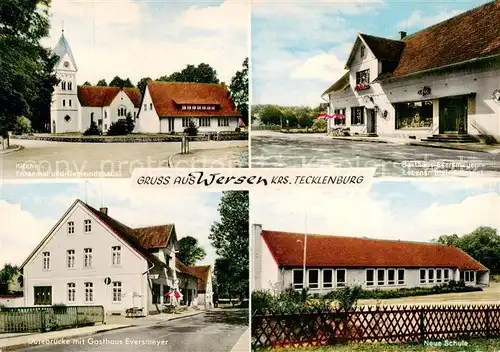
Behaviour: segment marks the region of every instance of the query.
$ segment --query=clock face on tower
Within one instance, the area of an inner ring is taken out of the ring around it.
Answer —
[[[69,62],[67,61],[64,62],[64,67],[69,67]]]

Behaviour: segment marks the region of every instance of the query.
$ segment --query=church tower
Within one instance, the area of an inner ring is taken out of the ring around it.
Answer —
[[[79,118],[79,106],[76,77],[78,69],[74,57],[67,41],[64,35],[64,29],[53,53],[59,57],[59,58],[54,68],[56,76],[61,81],[54,88],[51,107],[51,133],[79,132],[81,128]]]

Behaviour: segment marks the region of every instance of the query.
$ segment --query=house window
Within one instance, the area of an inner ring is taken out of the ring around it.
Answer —
[[[434,269],[428,269],[428,283],[434,283]]]
[[[66,105],[66,101],[64,98],[62,101],[62,106],[65,107]]]
[[[189,124],[191,120],[190,118],[183,118],[182,121],[182,127],[187,128],[185,127],[189,127]]]
[[[210,117],[203,117],[199,119],[199,126],[202,127],[210,127]]]
[[[221,127],[225,127],[229,126],[229,118],[227,117],[222,117],[218,118],[218,126]]]
[[[302,269],[293,269],[292,272],[292,284],[294,289],[302,289],[303,287],[304,282],[303,271]]]
[[[51,286],[35,286],[33,287],[34,291],[34,305],[50,305],[52,304],[51,293]]]
[[[85,248],[84,251],[84,267],[87,268],[91,268],[92,266],[92,249],[90,248]]]
[[[475,272],[473,271],[462,271],[460,274],[460,280],[466,282],[475,282]]]
[[[85,288],[85,302],[88,303],[92,303],[93,301],[93,283],[89,282],[87,282],[84,284]]]
[[[380,286],[386,285],[385,284],[385,270],[383,269],[378,269],[377,272],[377,285]]]
[[[344,287],[346,284],[346,270],[344,269],[338,269],[336,272],[336,286],[339,287]]]
[[[72,89],[72,82],[68,82],[68,90],[71,91]]]
[[[432,99],[427,101],[409,102],[401,103],[397,103],[393,104],[395,110],[396,122],[396,129],[413,128],[423,128],[427,129],[433,127],[433,103]]]
[[[43,270],[50,270],[50,252],[43,252],[42,256],[43,258]]]
[[[322,279],[323,288],[332,288],[333,286],[333,270],[331,269],[323,269],[323,281]]]
[[[351,108],[351,125],[363,125],[364,123],[364,107],[355,107]]]
[[[335,109],[334,112],[335,116],[334,121],[334,125],[345,125],[346,121],[345,117],[346,115],[346,109],[344,108],[340,109]],[[342,117],[338,115],[342,115],[344,117]]]
[[[75,268],[75,250],[67,250],[67,268],[71,268],[69,269]]]
[[[121,263],[121,246],[113,246],[112,249],[112,265],[120,265]]]
[[[437,283],[441,283],[442,281],[442,270],[440,269],[436,269],[436,281]]]
[[[374,286],[374,269],[367,269],[366,272],[366,286]]]
[[[444,269],[443,274],[444,272],[444,282],[449,282],[450,280],[450,270],[448,269]]]
[[[426,282],[426,271],[425,269],[421,269],[420,272],[420,282],[421,284],[425,284]]]
[[[68,101],[69,103],[69,107],[73,106],[72,105],[72,101],[70,98]]]
[[[91,221],[90,219],[86,219],[85,221],[84,219],[84,232],[86,233],[90,233],[91,231]]]
[[[113,282],[113,302],[121,302],[122,294],[122,283],[120,282]]]
[[[74,224],[74,223],[75,222],[71,221],[67,223],[67,234],[74,234],[75,229]]]
[[[308,272],[308,287],[312,289],[316,289],[319,288],[319,270],[317,269],[309,269]]]
[[[403,269],[399,269],[397,270],[398,274],[397,284],[400,285],[404,285],[405,283],[405,270]]]
[[[388,269],[387,273],[388,279],[388,285],[395,285],[395,269]]]
[[[75,302],[76,291],[76,287],[75,283],[69,283],[67,284],[68,302]]]
[[[356,84],[361,84],[361,83],[365,84],[369,84],[370,82],[370,71],[371,70],[368,69],[357,72],[356,73]]]
[[[153,108],[153,104],[151,102],[150,104],[150,110],[154,109]]]
[[[360,57],[363,58],[365,57],[365,49],[366,49],[364,45],[361,45],[360,52]]]
[[[104,113],[104,117],[106,120],[107,116],[107,110],[105,110]]]
[[[152,292],[153,305],[154,304],[161,304],[161,289],[160,284],[153,283]]]
[[[63,81],[61,83],[61,88],[62,90],[66,90],[66,83],[67,82]]]

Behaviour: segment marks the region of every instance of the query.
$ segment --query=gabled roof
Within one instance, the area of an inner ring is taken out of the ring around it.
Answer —
[[[60,38],[53,51],[56,56],[60,57],[55,66],[58,66],[65,55],[67,53],[71,61],[72,66],[77,70],[77,65],[70,47],[65,37],[63,31]]]
[[[397,62],[400,58],[402,52],[404,48],[405,44],[403,41],[395,40],[359,33],[357,37],[354,45],[351,51],[348,59],[346,63],[346,69],[348,69],[355,57],[356,52],[361,44],[366,44],[371,51],[378,60],[387,61],[393,61]]]
[[[202,266],[193,266],[189,267],[196,275],[199,278],[198,283],[198,287],[197,291],[200,293],[205,293],[208,280],[210,275],[211,267],[210,265],[206,265]]]
[[[456,247],[428,243],[364,238],[317,235],[307,235],[306,260],[306,265],[310,267],[362,267],[366,268],[375,267],[404,267],[408,268],[435,267],[444,267],[484,271],[488,269],[464,252]],[[303,267],[303,248],[304,234],[262,230],[261,234],[275,260],[280,267]]]
[[[341,91],[349,87],[349,71],[347,71],[344,75],[329,87],[322,95],[324,95],[333,92]]]
[[[154,107],[159,117],[179,116],[192,117],[204,116],[223,117],[241,117],[230,97],[227,88],[221,84],[213,84],[186,82],[158,82],[149,82],[147,86],[153,102]],[[177,106],[183,104],[217,105],[219,109],[213,110],[183,110]]]
[[[168,247],[167,246],[170,238],[173,233],[175,237],[175,224],[167,224],[165,225],[153,226],[133,229],[134,236],[138,239],[142,247],[149,249],[155,249]]]
[[[110,106],[112,102],[122,89],[118,87],[96,86],[90,86],[84,85],[82,86],[78,86],[78,97],[81,105],[91,107],[103,107]],[[125,93],[131,100],[135,107],[139,107],[141,103],[141,94],[138,88],[122,88]]]

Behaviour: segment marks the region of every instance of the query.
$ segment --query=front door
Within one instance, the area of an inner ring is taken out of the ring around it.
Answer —
[[[367,109],[367,133],[376,133],[376,117],[375,110],[373,109]]]
[[[466,96],[461,96],[459,97],[453,97],[443,98],[439,100],[439,133],[454,133],[467,134],[467,104],[468,100]]]

